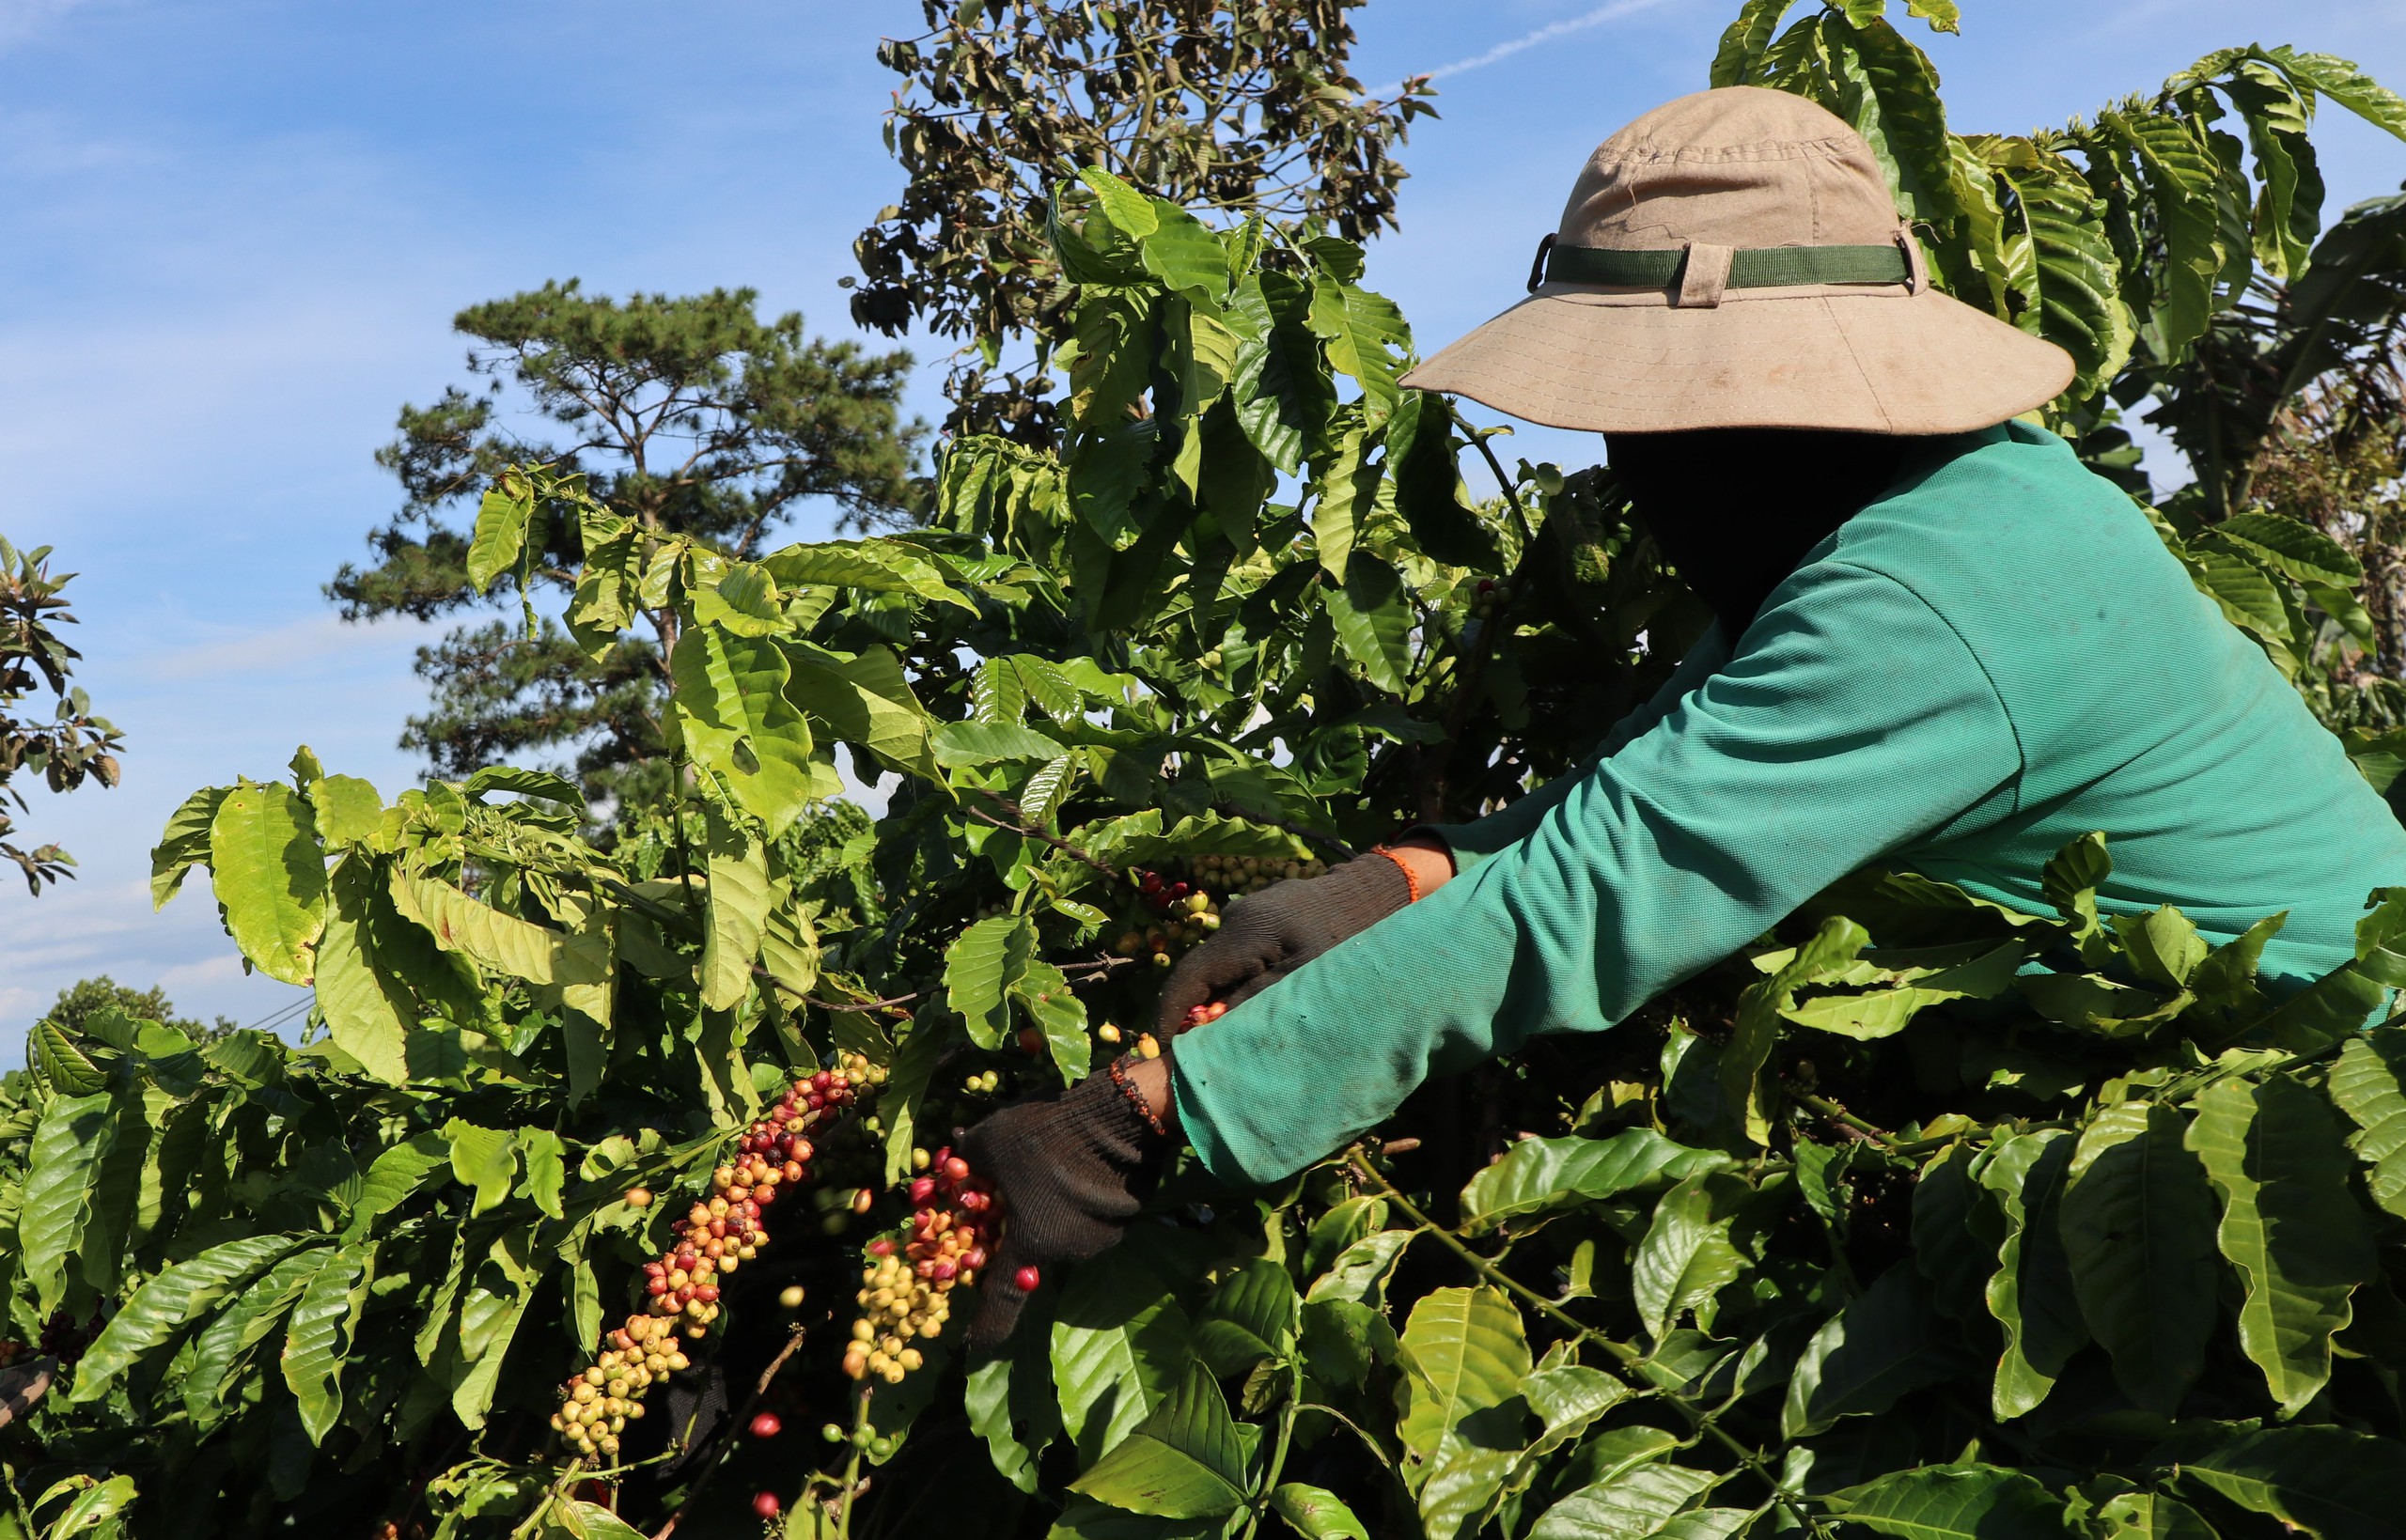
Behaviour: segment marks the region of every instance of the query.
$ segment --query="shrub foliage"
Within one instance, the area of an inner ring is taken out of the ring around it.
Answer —
[[[568,782],[500,768],[385,797],[300,752],[288,780],[204,789],[175,814],[154,860],[162,903],[200,865],[247,965],[317,992],[304,1045],[242,1032],[208,1043],[117,1011],[41,1030],[0,1104],[0,1274],[19,1346],[56,1380],[0,1433],[9,1487],[0,1532],[179,1536],[273,1529],[476,1536],[782,1533],[1552,1537],[2387,1535],[2406,1507],[2406,1026],[2363,1027],[2406,980],[2406,891],[2371,894],[2353,960],[2298,995],[2268,998],[2254,967],[2280,918],[2211,941],[2178,913],[2101,910],[2111,832],[2075,841],[2047,869],[2051,913],[2016,914],[1907,872],[1860,873],[1710,976],[1606,1034],[1556,1038],[1422,1092],[1379,1132],[1272,1191],[1231,1191],[1183,1163],[1119,1249],[1046,1278],[1006,1354],[965,1363],[924,1335],[908,1372],[851,1378],[854,1315],[883,1313],[947,1143],[995,1099],[1081,1078],[1140,1034],[1163,966],[1246,891],[1423,817],[1475,815],[1560,771],[1653,684],[1705,619],[1599,472],[1505,471],[1445,400],[1399,387],[1413,339],[1345,240],[1258,219],[1219,226],[1094,169],[1056,192],[1047,239],[1075,297],[1051,355],[1067,379],[1059,452],[985,436],[948,442],[926,528],[753,553],[630,518],[556,465],[497,474],[462,561],[477,584],[539,582],[530,552],[581,551],[564,630],[595,657],[640,622],[662,635],[673,677],[662,727],[678,790],[595,844]],[[2053,416],[2111,469],[2110,411],[2181,363],[2253,268],[2308,263],[2320,220],[2303,120],[2318,95],[2406,130],[2406,108],[2338,61],[2278,50],[2227,53],[2087,126],[2022,140],[1949,136],[1927,60],[1868,3],[1784,19],[1759,0],[1734,25],[1716,73],[1819,93],[1875,135],[1956,292],[2076,347],[2084,376]],[[789,1116],[792,1079],[842,1063],[862,1105],[823,1130],[684,1366],[599,1459],[570,1460],[551,1419],[614,1319],[648,1308],[643,1267]],[[2254,508],[2170,508],[2157,525],[2207,594],[2308,686],[2349,660],[2355,558],[2309,525]],[[832,798],[871,780],[885,792],[874,824]],[[2367,775],[2395,770],[2393,740],[2357,734]],[[1468,492],[1462,454],[1494,466],[1501,497]]]

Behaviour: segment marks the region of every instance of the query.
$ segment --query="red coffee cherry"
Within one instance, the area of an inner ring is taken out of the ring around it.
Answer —
[[[781,1419],[774,1412],[763,1411],[753,1418],[748,1426],[748,1432],[753,1438],[765,1439],[776,1437],[782,1430]]]
[[[759,1517],[765,1519],[774,1518],[781,1511],[781,1501],[773,1491],[762,1490],[756,1494],[752,1501],[753,1511]]]
[[[1032,1293],[1040,1285],[1040,1273],[1036,1266],[1023,1266],[1014,1274],[1013,1283],[1022,1293]]]

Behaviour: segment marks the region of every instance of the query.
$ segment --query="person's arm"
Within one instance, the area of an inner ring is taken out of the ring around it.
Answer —
[[[1461,824],[1421,826],[1414,837],[1440,841],[1452,857],[1454,872],[1463,871],[1526,837],[1592,769],[1649,730],[1731,658],[1731,644],[1716,622],[1690,649],[1656,693],[1614,724],[1599,746],[1572,770],[1487,817]]]
[[[1663,989],[1735,951],[1838,877],[1945,825],[2011,779],[2021,767],[2017,739],[1976,658],[1920,599],[1886,576],[1828,563],[1797,575],[1749,631],[1748,647],[1646,732],[1569,785],[1526,832],[1427,897],[1346,941],[1218,1020],[1180,1037],[1171,1075],[1181,1129],[1211,1169],[1226,1179],[1266,1181],[1289,1174],[1375,1126],[1425,1079],[1513,1049],[1536,1032],[1607,1028]]]
[[[1615,724],[1600,746],[1570,771],[1488,818],[1462,825],[1416,827],[1396,841],[1315,879],[1283,881],[1232,908],[1219,932],[1179,962],[1157,1001],[1155,1032],[1164,1040],[1187,1029],[1196,1008],[1216,1002],[1230,1008],[1245,1002],[1342,941],[1436,890],[1462,869],[1524,837],[1590,769],[1650,727],[1728,659],[1728,649],[1717,625],[1695,646],[1653,697]]]

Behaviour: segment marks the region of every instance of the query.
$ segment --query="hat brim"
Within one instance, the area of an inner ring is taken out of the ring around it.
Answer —
[[[1946,434],[1989,427],[2040,406],[2061,393],[2074,378],[2074,361],[2062,350],[1930,288],[1911,292],[1899,286],[1823,286],[1726,291],[1718,306],[1677,306],[1665,292],[1550,284],[1410,371],[1404,384],[1467,397],[1511,415],[1549,427],[1612,433],[1751,427],[1820,428],[1897,434]]]

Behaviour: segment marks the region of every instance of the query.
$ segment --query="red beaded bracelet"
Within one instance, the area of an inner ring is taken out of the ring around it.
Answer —
[[[1107,1072],[1113,1082],[1156,1133],[1166,1137],[1169,1131],[1163,1120],[1153,1112],[1142,1092],[1128,1080],[1124,1067],[1130,1056],[1124,1054],[1109,1063]]]

